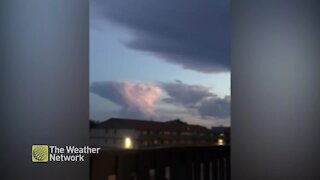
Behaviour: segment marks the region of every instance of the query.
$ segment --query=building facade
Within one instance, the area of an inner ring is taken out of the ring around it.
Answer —
[[[100,123],[90,128],[90,141],[92,146],[98,146],[107,149],[111,148],[112,149],[129,149],[154,148],[176,146],[200,146],[217,145],[217,139],[212,130],[206,128],[198,125],[191,125],[179,120],[174,120],[163,122],[128,119],[112,118],[108,120]]]

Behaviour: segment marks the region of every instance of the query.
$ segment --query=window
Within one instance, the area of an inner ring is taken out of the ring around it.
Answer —
[[[158,140],[156,138],[154,141],[155,146],[156,145],[158,144]]]
[[[124,148],[127,149],[132,149],[133,147],[133,142],[131,138],[129,137],[125,137],[124,142]]]
[[[190,132],[181,132],[182,137],[183,136],[188,136],[193,134]]]

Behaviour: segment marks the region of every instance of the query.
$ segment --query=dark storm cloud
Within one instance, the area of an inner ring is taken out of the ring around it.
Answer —
[[[151,52],[169,62],[180,65],[184,68],[207,73],[226,71],[230,71],[229,32],[229,0],[134,0],[95,0],[93,6],[97,8],[93,10],[99,11],[103,16],[123,25],[130,29],[135,34],[135,39],[127,44],[130,48]]]
[[[230,98],[231,97],[227,96],[224,98],[213,98],[207,99],[202,102],[198,108],[199,113],[203,116],[206,117],[225,118],[231,117],[230,116],[230,106],[231,106],[230,102]]]
[[[90,88],[90,92],[94,93],[94,94],[98,95],[103,98],[108,99],[113,102],[119,105],[126,106],[126,104],[127,104],[125,100],[121,95],[121,94],[118,89],[119,89],[120,84],[116,82],[95,82],[91,84]]]
[[[210,88],[204,86],[198,85],[193,85],[185,84],[180,81],[175,81],[177,82],[163,83],[161,85],[162,89],[167,93],[169,97],[162,100],[168,103],[182,106],[188,108],[197,110],[200,115],[205,118],[230,118],[230,103],[231,101],[230,96],[226,96],[223,98],[218,97],[218,96],[210,91]]]
[[[187,107],[194,107],[203,100],[208,97],[210,97],[214,96],[214,94],[210,92],[210,88],[204,86],[196,85],[192,85],[184,84],[184,83],[180,81],[175,81],[177,82],[162,83],[161,86],[163,90],[167,93],[169,97],[164,99],[164,101],[168,103],[181,105]]]

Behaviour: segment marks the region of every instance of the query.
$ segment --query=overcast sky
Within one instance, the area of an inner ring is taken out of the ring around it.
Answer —
[[[112,117],[134,118],[161,121],[179,118],[189,123],[203,125],[209,127],[223,125],[230,125],[230,59],[229,36],[229,0],[121,0],[90,0],[90,118],[94,120],[105,120]]]

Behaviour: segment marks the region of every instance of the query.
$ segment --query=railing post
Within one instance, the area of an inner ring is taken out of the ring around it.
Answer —
[[[212,161],[212,168],[211,166],[212,170],[212,180],[218,180],[218,162],[216,157],[214,157],[214,159]]]
[[[193,170],[194,174],[193,178],[194,176],[194,180],[196,180],[200,179],[201,175],[200,166],[200,162],[201,161],[198,160],[194,161],[193,166]]]
[[[156,151],[153,156],[154,156],[155,162],[154,160],[155,172],[156,180],[165,180],[165,175],[166,159],[166,154],[167,154],[165,150],[156,150]]]
[[[171,180],[230,180],[230,166],[229,147],[193,147],[191,148],[177,148],[159,149],[147,150],[125,151],[107,151],[91,157],[91,176],[93,180],[106,179],[111,175],[115,175],[116,180],[150,180],[150,171],[154,176],[154,180],[167,180],[168,178]],[[170,168],[170,178],[165,172],[166,166]]]
[[[118,165],[117,176],[117,180],[127,180],[133,178],[133,174],[135,171],[135,155],[134,157],[135,152],[122,152],[124,153],[120,153],[118,157]]]
[[[172,149],[170,152],[170,180],[179,180],[179,162],[178,162],[179,160],[177,156],[178,156],[178,152],[177,154],[176,149]]]
[[[224,158],[220,156],[219,159],[218,163],[219,161],[219,180],[225,180],[225,167]]]
[[[186,178],[184,179],[189,180],[193,180],[192,168],[193,154],[192,156],[193,151],[189,149],[184,152],[185,158],[186,159],[184,163],[185,167],[184,171],[185,169],[185,172],[184,173]]]
[[[226,177],[227,175],[226,179],[229,180],[231,179],[231,164],[230,157],[226,157]]]
[[[203,152],[201,152],[202,156],[202,164],[203,180],[209,180],[210,176],[209,175],[210,172],[209,167],[210,157],[211,153],[210,148],[205,148]]]
[[[209,171],[210,173],[209,168],[209,162],[204,162],[203,165],[203,174],[204,180],[209,180],[210,176],[209,178]]]
[[[136,172],[137,180],[148,180],[149,178],[149,170],[148,172],[149,168],[146,166],[146,162],[144,162],[145,158],[143,158],[144,156],[143,152],[139,152],[137,153],[136,154],[135,162]]]

